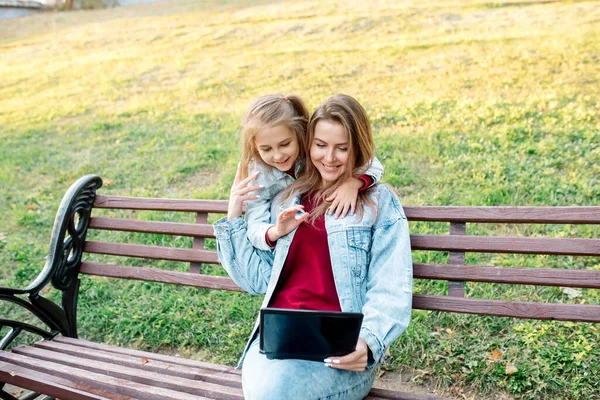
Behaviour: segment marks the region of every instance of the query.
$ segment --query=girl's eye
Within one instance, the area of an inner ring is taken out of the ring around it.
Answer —
[[[260,149],[262,152],[267,152],[271,150],[271,148],[264,148]]]
[[[317,144],[315,145],[319,148],[322,148],[327,147],[323,144]]]
[[[349,149],[345,148],[339,148],[340,151],[346,151]]]
[[[288,143],[282,144],[281,147],[287,147],[290,143],[289,141]]]

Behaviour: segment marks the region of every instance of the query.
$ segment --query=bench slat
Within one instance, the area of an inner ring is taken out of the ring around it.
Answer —
[[[80,273],[91,275],[128,279],[177,284],[188,286],[235,291],[243,291],[229,277],[205,275],[194,273],[173,271],[142,267],[133,267],[99,263],[86,261],[81,264]]]
[[[540,238],[518,237],[469,236],[447,235],[410,235],[412,250],[422,250],[497,253],[532,254],[587,256],[600,256],[600,239]],[[86,241],[84,251],[92,253],[178,261],[208,263],[216,264],[220,262],[215,251],[132,244],[92,241]],[[213,235],[206,235],[207,238]]]
[[[370,395],[364,399],[367,400],[430,400],[452,400],[446,397],[433,396],[417,394],[410,393],[400,392],[377,388],[373,388],[369,394]]]
[[[431,279],[442,280],[521,284],[551,286],[562,286],[600,289],[600,270],[572,270],[552,268],[526,268],[479,266],[469,266],[446,264],[426,264],[414,263],[413,268],[413,277],[420,279]]]
[[[45,340],[35,343],[34,347],[54,352],[56,353],[56,358],[60,358],[62,354],[84,357],[88,359],[101,361],[133,368],[140,368],[144,370],[191,379],[214,383],[237,388],[241,388],[241,377],[236,374],[231,374],[203,368],[175,365],[155,360],[150,361],[145,358],[135,357],[122,354],[117,354],[99,350],[52,341]]]
[[[84,247],[84,251],[90,253],[112,255],[132,257],[157,259],[175,261],[206,263],[218,264],[219,262],[216,251],[201,250],[181,248],[172,248],[160,246],[156,246],[133,244],[92,241],[86,241]]]
[[[63,378],[50,375],[43,373],[4,361],[0,361],[0,382],[7,383],[15,386],[28,388],[33,391],[51,396],[56,398],[76,400],[99,400],[103,399],[118,400],[136,400],[131,397],[106,391],[96,387]]]
[[[40,348],[19,346],[13,349],[13,353],[27,356],[39,360],[43,360],[100,374],[107,376],[147,385],[158,388],[162,388],[204,397],[224,400],[229,399],[236,399],[243,400],[243,395],[240,388],[215,384],[199,380],[184,378],[172,375],[167,368],[163,374],[155,372],[144,370],[142,358],[134,368],[86,358],[81,355],[76,356],[58,353]]]
[[[470,222],[483,223],[525,223],[548,224],[600,224],[600,208],[591,206],[568,206],[564,207],[556,206],[525,207],[521,206],[483,206],[479,207],[469,206],[407,206],[403,208],[408,219],[412,221]]]
[[[600,224],[600,211],[598,207],[576,206],[558,207],[560,206],[520,207],[501,206],[481,207],[443,206],[404,206],[404,210],[408,219],[412,221],[472,222],[487,223],[537,223],[544,224],[548,223],[563,224]],[[227,213],[228,200],[198,200],[143,198],[101,195],[97,195],[93,207],[101,208],[195,212]]]
[[[600,322],[600,306],[594,305],[543,303],[477,299],[473,298],[462,298],[446,296],[438,296],[415,294],[413,298],[413,309],[454,312],[531,319],[544,319],[583,322]]]
[[[595,256],[600,255],[600,239],[542,238],[520,237],[440,235],[410,235],[411,245],[412,250],[464,251],[469,252],[502,253],[531,254],[566,255]]]
[[[162,234],[183,236],[196,237],[214,237],[214,233],[212,225],[206,224],[179,223],[156,221],[150,221],[115,218],[95,217],[90,219],[89,228],[101,230],[105,230],[135,232]]]
[[[94,202],[94,208],[122,209],[141,210],[171,211],[190,212],[196,212],[227,213],[228,200],[191,200],[183,199],[149,198],[144,198],[117,196],[97,195]]]
[[[162,388],[158,388],[105,375],[59,364],[28,357],[11,352],[11,353],[2,352],[0,355],[0,361],[9,362],[27,368],[54,376],[76,381],[89,385],[95,386],[107,391],[146,400],[161,400],[165,399],[174,400],[203,400],[208,398]]]
[[[81,339],[77,339],[59,336],[53,339],[53,341],[61,343],[71,344],[75,346],[79,346],[91,349],[96,349],[118,354],[128,355],[140,358],[146,358],[151,361],[160,361],[171,364],[176,365],[188,366],[206,369],[233,374],[240,374],[240,372],[232,367],[204,362],[203,361],[193,360],[148,352],[139,350],[124,348],[97,343]]]

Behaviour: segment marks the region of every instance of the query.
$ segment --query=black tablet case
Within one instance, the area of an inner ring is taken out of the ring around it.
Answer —
[[[342,356],[353,352],[357,343],[364,314],[357,313],[267,308],[260,311],[260,351],[270,359],[287,359],[291,358],[318,361],[322,361],[329,356]]]

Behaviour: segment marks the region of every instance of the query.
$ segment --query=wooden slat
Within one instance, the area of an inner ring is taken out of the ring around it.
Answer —
[[[150,361],[160,361],[171,364],[176,365],[188,366],[212,370],[226,373],[239,374],[240,372],[232,367],[204,362],[196,360],[192,360],[160,354],[108,345],[93,342],[82,339],[77,339],[59,336],[52,340],[60,343],[64,343],[87,348],[110,352],[115,354],[119,354],[142,358],[146,358]]]
[[[208,398],[168,389],[154,387],[117,378],[102,374],[92,372],[51,362],[40,360],[17,354],[4,352],[0,354],[0,361],[7,362],[50,375],[76,381],[111,392],[146,400],[203,400]]]
[[[237,388],[241,388],[241,379],[240,375],[227,373],[205,368],[175,365],[160,361],[120,354],[63,343],[47,340],[43,340],[34,344],[35,348],[38,348],[51,351],[55,353],[55,358],[60,359],[62,354],[67,354],[73,356],[83,357],[87,359],[100,361],[133,368],[140,368],[144,370],[196,380],[214,383]]]
[[[377,400],[381,399],[390,400],[450,400],[450,398],[436,396],[417,394],[395,391],[387,390],[385,389],[373,388],[370,392],[368,397],[365,398],[365,400]]]
[[[215,264],[219,263],[218,257],[216,251],[200,250],[180,248],[173,248],[158,246],[118,243],[93,241],[86,241],[84,247],[84,251],[90,253],[143,258],[159,259],[165,260],[191,262],[210,263]]]
[[[170,211],[193,212],[227,213],[228,200],[190,200],[182,199],[148,198],[125,197],[117,196],[97,195],[94,203],[94,207],[99,208],[121,209],[144,210]]]
[[[111,264],[105,264],[85,261],[81,264],[80,273],[91,275],[119,278],[185,285],[202,288],[217,289],[232,291],[243,291],[229,277],[219,276],[213,276],[187,272],[182,272],[163,270],[152,268],[123,266]]]
[[[502,253],[534,254],[600,256],[600,239],[541,238],[517,237],[463,236],[441,235],[410,235],[411,245],[412,250],[464,251],[469,252]]]
[[[19,346],[13,349],[12,353],[23,355],[38,360],[42,360],[99,374],[151,386],[155,388],[162,388],[204,397],[224,400],[231,399],[243,400],[243,396],[240,388],[216,384],[199,380],[184,378],[170,374],[166,368],[165,374],[144,370],[141,358],[137,367],[130,367],[97,360],[90,360],[83,357],[58,353],[40,348]]]
[[[413,268],[413,277],[419,279],[431,279],[457,281],[485,282],[550,286],[559,286],[600,289],[600,270],[572,270],[552,268],[525,268],[482,266],[458,266],[450,264],[426,264],[414,263]]]
[[[415,207],[407,206],[403,209],[408,219],[412,221],[444,221],[448,222],[509,223],[574,224],[600,224],[600,207],[576,206],[561,207],[557,206],[543,207],[497,207],[431,206],[419,206]]]
[[[205,225],[186,223],[179,223],[155,221],[149,221],[129,219],[98,217],[94,217],[90,219],[89,227],[93,229],[119,231],[149,233],[195,237],[214,237],[214,231],[212,225],[203,224]]]
[[[571,321],[578,322],[600,322],[600,306],[594,305],[568,304],[542,303],[490,300],[467,298],[460,298],[445,296],[437,296],[414,294],[413,299],[413,309],[453,312],[530,319]]]
[[[196,224],[203,225],[207,224],[208,220],[208,213],[196,213]],[[194,249],[204,249],[205,242],[203,237],[194,237],[192,247]],[[190,265],[190,272],[195,273],[201,273],[201,263],[191,262]],[[214,232],[215,231],[211,230],[211,236],[214,237]],[[213,226],[209,225],[211,228]]]
[[[513,223],[600,224],[600,207],[577,206],[523,207],[515,206],[483,207],[441,206],[405,206],[404,210],[409,220],[416,221],[476,222],[484,223],[493,222]],[[97,195],[93,207],[102,208],[177,211],[226,213],[228,200],[197,200],[142,198],[117,196]]]
[[[448,281],[448,296],[465,297],[465,286],[464,282],[460,281]],[[466,233],[466,223],[462,222],[450,222],[450,235],[457,235],[464,236]],[[449,264],[458,265],[465,265],[465,253],[461,252],[451,251],[449,254]]]
[[[57,398],[75,400],[98,400],[102,399],[119,400],[128,400],[133,399],[132,397],[110,392],[82,383],[43,373],[4,361],[0,361],[0,382],[6,383],[27,389]]]

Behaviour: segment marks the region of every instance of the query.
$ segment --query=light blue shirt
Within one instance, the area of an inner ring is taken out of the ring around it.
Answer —
[[[366,342],[373,354],[375,364],[380,362],[387,348],[409,325],[412,305],[412,262],[408,223],[398,198],[387,186],[379,184],[368,194],[373,204],[365,204],[362,218],[357,214],[338,219],[326,214],[325,223],[335,284],[342,312],[362,312],[364,316],[360,337]],[[231,220],[224,218],[214,223],[219,260],[233,280],[243,289],[254,294],[266,293],[261,307],[267,307],[276,287],[296,230],[278,239],[274,252],[254,248],[247,235],[248,226],[244,219],[239,217]],[[276,196],[271,207],[271,219],[275,219],[279,211],[300,202],[299,195],[285,203],[281,196]],[[257,321],[248,346],[257,331],[258,325]],[[241,364],[249,346],[242,355]]]

